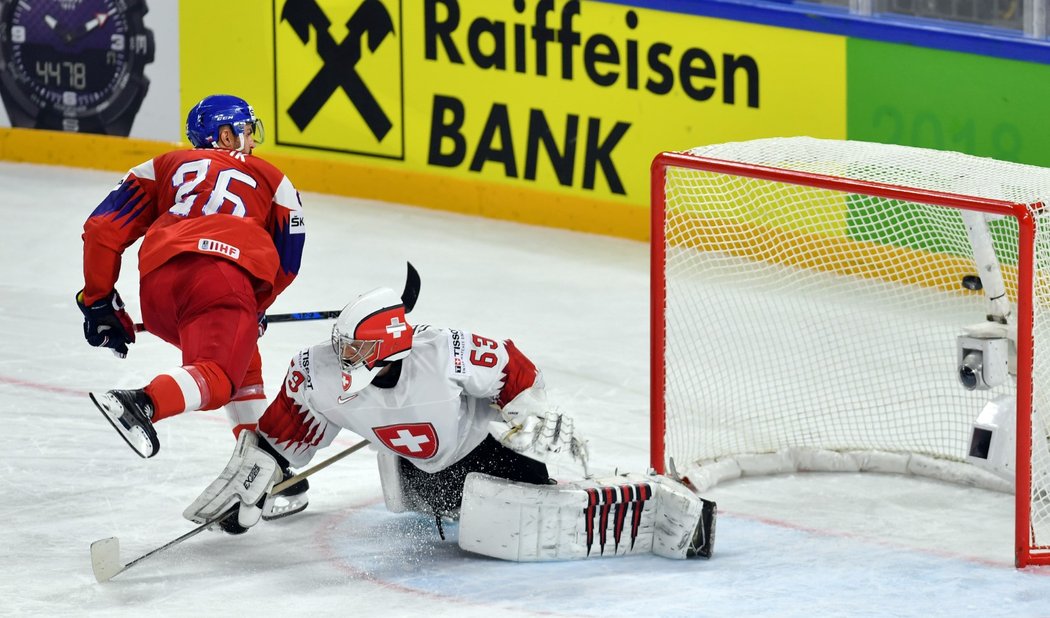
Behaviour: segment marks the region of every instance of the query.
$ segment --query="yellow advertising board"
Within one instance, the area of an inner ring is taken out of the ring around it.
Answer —
[[[276,2],[274,36],[274,98],[279,112],[275,117],[277,142],[282,145],[375,157],[404,158],[404,126],[402,110],[402,27],[397,2],[347,0],[318,4],[312,0]]]
[[[182,109],[211,92],[232,92],[249,100],[267,123],[269,144],[259,154],[289,155],[327,163],[347,163],[369,171],[354,177],[360,195],[406,201],[396,179],[410,179],[417,197],[408,202],[469,211],[463,204],[484,200],[505,204],[483,213],[530,221],[571,215],[576,229],[588,229],[579,219],[629,216],[633,225],[643,225],[648,203],[649,165],[656,152],[783,134],[845,138],[845,38],[592,1],[516,0],[280,0],[226,3],[181,0]]]

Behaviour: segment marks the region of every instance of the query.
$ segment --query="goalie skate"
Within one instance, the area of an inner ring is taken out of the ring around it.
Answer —
[[[100,395],[89,393],[91,400],[103,415],[131,448],[141,457],[146,458],[154,456],[159,450],[159,441],[151,420],[154,408],[149,396],[142,390],[112,390]]]
[[[309,501],[308,495],[309,483],[306,478],[277,493],[266,497],[262,511],[262,519],[268,521],[285,517],[299,513],[307,508]],[[286,468],[284,472],[285,478],[293,476],[292,471]]]
[[[716,502],[701,498],[702,506],[701,517],[693,534],[691,542],[687,552],[687,557],[693,557],[710,558],[713,552],[717,513]]]

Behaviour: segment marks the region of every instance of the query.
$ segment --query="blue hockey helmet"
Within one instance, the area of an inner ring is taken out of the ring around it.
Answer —
[[[219,94],[206,97],[191,108],[186,118],[186,135],[192,145],[198,148],[213,148],[218,140],[219,130],[223,125],[230,125],[234,133],[241,139],[242,147],[244,127],[249,124],[252,126],[252,133],[255,143],[264,142],[264,130],[262,121],[257,118],[252,107],[243,99],[232,95]]]

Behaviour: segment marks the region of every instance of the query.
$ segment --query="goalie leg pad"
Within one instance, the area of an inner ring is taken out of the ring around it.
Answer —
[[[240,504],[240,524],[246,528],[256,523],[261,512],[258,506],[266,494],[281,477],[281,473],[274,458],[257,446],[257,433],[244,431],[238,439],[233,455],[226,467],[183,513],[184,517],[201,525]]]
[[[467,477],[464,489],[458,542],[464,550],[506,560],[519,561],[568,560],[652,552],[665,557],[678,559],[709,554],[713,545],[714,503],[702,500],[681,484],[662,476],[633,474],[598,480],[587,480],[555,485],[538,485],[514,482],[474,472]]]
[[[408,512],[424,512],[429,514],[429,510],[415,498],[415,494],[405,491],[406,480],[401,472],[401,458],[395,454],[379,450],[377,454],[377,460],[385,505],[388,511],[395,513]]]

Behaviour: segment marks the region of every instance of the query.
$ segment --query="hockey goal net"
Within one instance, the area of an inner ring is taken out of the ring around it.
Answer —
[[[1050,454],[1046,433],[1050,420],[1050,304],[1050,216],[1041,207],[1050,197],[1050,170],[954,153],[898,146],[805,138],[777,138],[717,145],[658,155],[652,167],[652,466],[662,472],[670,461],[701,490],[736,476],[805,470],[898,472],[923,475],[1003,491],[1016,491],[1015,553],[1017,565],[1050,564]],[[1009,337],[1009,372],[986,389],[967,390],[960,381],[960,337],[984,326]],[[1009,426],[998,430],[997,446],[1010,445],[999,466],[974,464],[975,421],[988,407],[1011,410]]]

